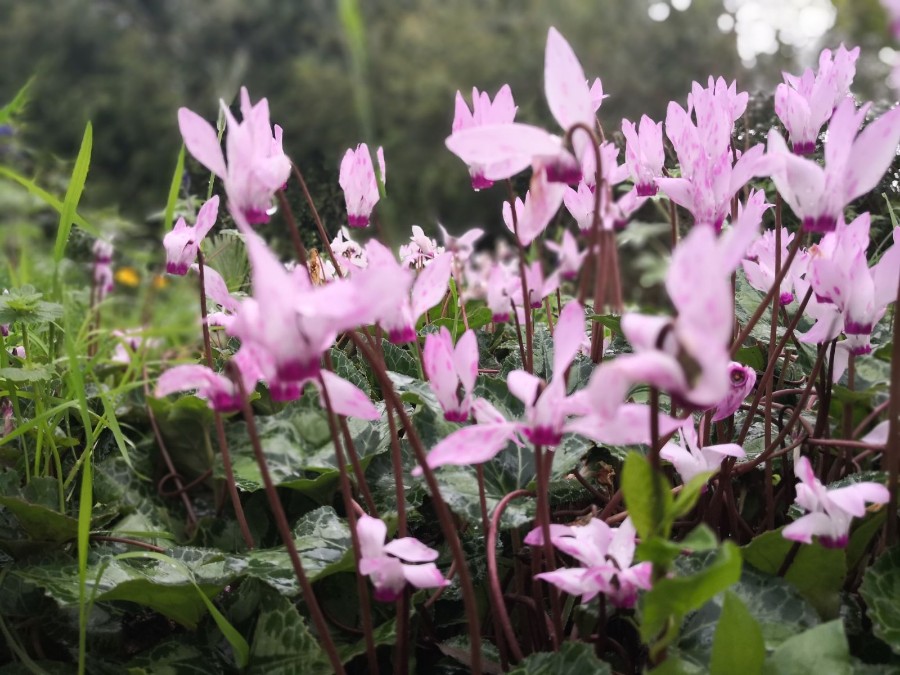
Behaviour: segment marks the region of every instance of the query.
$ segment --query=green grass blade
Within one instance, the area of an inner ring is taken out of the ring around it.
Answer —
[[[28,91],[34,80],[33,76],[22,86],[11,101],[0,109],[0,125],[4,125],[21,112],[28,103]]]
[[[18,184],[23,187],[31,194],[39,198],[49,206],[61,214],[63,207],[63,203],[57,198],[36,184],[32,180],[25,177],[11,169],[4,166],[0,166],[0,177],[6,178]],[[74,223],[87,232],[97,237],[99,232],[96,228],[81,216],[75,213],[74,218]]]
[[[172,228],[174,217],[175,207],[179,194],[184,172],[185,154],[185,146],[182,144],[176,163],[175,169],[170,186],[165,211],[163,236],[169,232]]]
[[[60,213],[60,218],[54,250],[54,262],[58,265],[63,256],[72,225],[75,220],[76,210],[81,197],[88,174],[92,145],[92,124],[88,122]]]

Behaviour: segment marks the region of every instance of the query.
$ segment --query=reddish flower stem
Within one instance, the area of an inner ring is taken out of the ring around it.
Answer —
[[[514,498],[535,495],[527,490],[516,490],[503,497],[495,509],[492,515],[487,535],[487,554],[488,577],[493,604],[493,610],[509,649],[516,663],[524,659],[521,648],[512,627],[505,603],[499,579],[496,556],[497,539],[500,520],[505,509]]]
[[[254,417],[240,373],[233,361],[228,361],[225,366],[225,374],[232,380],[240,395],[242,411],[247,427],[247,431],[262,478],[267,499],[275,520],[278,531],[286,548],[305,601],[319,636],[319,640],[328,657],[334,672],[339,675],[345,675],[345,670],[329,631],[328,627],[311,585],[305,573],[286,515],[270,473],[257,431]]]
[[[248,549],[252,550],[255,545],[242,505],[236,484],[233,468],[221,413],[214,409],[213,413],[217,440],[225,472],[226,486],[235,516],[243,539]],[[201,322],[205,357],[207,368],[213,369],[213,362],[209,328],[207,320],[208,316],[208,311],[205,288],[205,260],[202,251],[198,248],[197,255],[201,318]]]
[[[889,428],[885,454],[888,471],[888,488],[890,496],[885,527],[886,542],[887,546],[892,546],[897,542],[898,532],[897,495],[900,476],[900,284],[898,284],[897,299],[894,306],[892,341],[890,401],[888,417],[889,421]]]
[[[341,441],[339,437],[336,418],[324,380],[320,374],[319,379],[320,390],[327,413],[328,425],[335,451],[339,472],[339,483],[351,534],[351,541],[354,554],[356,569],[359,570],[361,554],[361,548],[357,528],[358,518],[354,508],[355,504],[352,497],[351,488]],[[357,573],[356,576],[363,630],[365,638],[368,667],[368,672],[377,674],[379,670],[374,641],[370,601],[367,582],[361,574]]]
[[[439,486],[435,474],[427,462],[427,453],[415,428],[405,411],[382,362],[371,347],[357,334],[350,332],[349,337],[370,364],[381,388],[385,401],[392,406],[399,417],[425,479],[432,497],[434,507],[442,529],[451,549],[452,555],[457,564],[460,583],[463,596],[470,641],[470,667],[473,673],[480,674],[482,670],[482,658],[480,646],[480,622],[474,588],[460,540],[449,508],[441,495]]]
[[[731,357],[733,358],[761,317],[772,300],[773,295],[779,293],[780,286],[783,279],[790,267],[800,247],[801,242],[804,238],[799,232],[795,237],[788,252],[788,256],[783,266],[776,275],[773,283],[767,294],[760,303],[757,309],[748,321],[744,328],[732,344],[731,351]]]

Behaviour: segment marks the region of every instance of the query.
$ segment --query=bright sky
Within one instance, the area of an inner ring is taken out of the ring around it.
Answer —
[[[834,24],[836,12],[831,0],[723,0],[723,12],[718,19],[718,28],[724,32],[735,32],[737,40],[737,48],[740,56],[746,65],[753,66],[758,55],[775,53],[781,42],[801,50],[816,46],[817,42]],[[673,11],[684,11],[690,7],[692,0],[658,0],[649,6],[648,12],[651,19],[658,21],[665,21]]]

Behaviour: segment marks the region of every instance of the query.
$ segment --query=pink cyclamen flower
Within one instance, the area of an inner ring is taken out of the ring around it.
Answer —
[[[757,377],[754,369],[733,361],[729,366],[729,379],[731,387],[727,395],[716,406],[712,420],[714,422],[727,418],[736,412],[755,385]]]
[[[842,44],[834,55],[828,48],[820,53],[818,73],[808,67],[800,78],[784,73],[785,82],[777,86],[775,96],[775,110],[789,134],[794,153],[801,155],[811,154],[815,151],[816,141],[823,125],[830,119],[836,107],[849,93],[849,87],[855,75],[855,65],[860,51],[858,47],[848,51]]]
[[[808,459],[803,455],[795,465],[795,471],[798,478],[796,503],[809,513],[784,528],[783,536],[790,540],[810,544],[813,536],[818,536],[821,544],[828,548],[844,548],[848,544],[850,525],[853,517],[862,517],[866,510],[865,503],[885,504],[889,501],[890,494],[886,486],[872,482],[861,482],[835,489],[829,489],[818,480]]]
[[[660,457],[672,463],[685,484],[699,474],[718,471],[723,461],[727,457],[741,458],[745,456],[743,448],[737,444],[729,443],[700,447],[697,432],[691,417],[680,428],[680,439],[677,443],[671,441],[664,446],[660,452]]]
[[[816,301],[821,304],[831,305],[836,314],[825,312],[815,327],[799,339],[806,342],[823,342],[835,338],[842,330],[849,337],[856,337],[860,340],[853,345],[853,353],[858,355],[871,352],[869,337],[874,327],[883,316],[888,305],[895,301],[900,267],[900,228],[894,228],[892,246],[888,248],[874,266],[869,267],[866,254],[869,241],[870,215],[864,212],[848,225],[841,223],[835,231],[826,235],[817,246],[811,247],[807,277],[814,290]]]
[[[804,230],[816,232],[831,232],[842,219],[844,208],[855,199],[870,191],[876,186],[895,158],[897,146],[900,141],[900,108],[892,109],[868,125],[857,135],[869,107],[865,105],[858,112],[852,99],[845,97],[832,116],[825,145],[825,168],[812,161],[799,157],[789,151],[784,140],[776,130],[770,130],[768,138],[768,154],[776,158],[771,172],[775,184],[784,199],[802,221]]]
[[[583,251],[579,251],[577,241],[573,235],[567,230],[565,230],[560,244],[550,241],[544,242],[547,248],[557,254],[558,260],[558,271],[561,278],[570,281],[575,279],[580,271],[583,260],[587,254],[587,250]]]
[[[0,324],[0,336],[5,337],[9,336],[9,324]],[[3,296],[9,295],[9,290],[5,288],[2,292]]]
[[[93,263],[93,285],[96,301],[100,302],[114,289],[114,278],[112,268],[112,259],[114,248],[112,244],[98,239],[94,244],[92,250],[94,256]]]
[[[658,190],[655,179],[661,176],[665,158],[663,144],[663,122],[655,123],[645,114],[641,119],[638,130],[629,120],[622,120],[622,130],[626,139],[626,162],[637,191],[637,196],[646,197],[655,195]]]
[[[753,193],[733,225],[718,238],[710,227],[694,227],[675,249],[666,279],[666,287],[677,313],[677,319],[631,313],[622,316],[622,331],[634,348],[634,353],[622,355],[596,369],[589,385],[594,404],[604,416],[609,416],[620,404],[633,384],[647,383],[671,394],[681,403],[704,409],[717,405],[729,394],[729,352],[732,329],[733,297],[730,277],[751,242],[757,235],[763,211],[769,206],[763,202],[764,193]]]
[[[8,398],[3,398],[0,402],[0,420],[2,420],[2,436],[8,436],[15,431],[15,422],[14,409],[11,402]]]
[[[357,521],[357,533],[360,544],[360,557],[358,571],[362,575],[371,577],[375,591],[374,596],[378,601],[391,602],[399,598],[408,583],[417,588],[438,588],[450,585],[433,562],[438,558],[438,552],[412,537],[399,538],[386,543],[387,527],[382,520],[362,514]]]
[[[219,196],[214,196],[203,205],[199,211],[194,226],[187,226],[183,217],[178,219],[173,229],[165,235],[163,242],[167,256],[166,272],[175,275],[185,275],[195,260],[202,240],[214,225],[218,216]]]
[[[472,89],[472,110],[470,111],[461,93],[457,90],[454,119],[452,125],[452,132],[456,133],[462,130],[487,125],[500,125],[513,123],[517,111],[509,85],[505,84],[499,89],[492,102],[487,92],[479,92],[477,88]],[[504,172],[507,167],[502,164],[498,166],[492,165],[486,166],[475,164],[470,165],[470,172],[473,189],[478,190],[484,189],[492,186],[494,181],[487,178],[488,174],[493,175]]]
[[[575,133],[572,138],[575,158],[565,149],[561,138],[532,125],[511,122],[503,124],[495,123],[459,130],[446,139],[448,149],[462,159],[467,165],[485,167],[484,178],[493,181],[511,177],[531,165],[536,174],[545,174],[544,179],[551,182],[577,183],[581,176],[581,163],[591,150],[591,142],[586,133]],[[593,130],[596,123],[595,112],[595,100],[600,92],[589,88],[583,69],[570,45],[555,28],[551,27],[548,32],[545,54],[545,94],[551,113],[564,131],[568,131],[574,124],[582,124]],[[553,197],[558,197],[557,209],[562,200],[562,193],[553,192]]]
[[[466,422],[469,417],[473,391],[478,371],[478,347],[475,332],[469,329],[461,336],[454,350],[452,338],[446,327],[441,327],[439,333],[426,335],[423,353],[423,366],[431,388],[444,411],[445,420],[456,422]]]
[[[340,167],[339,183],[344,193],[349,225],[353,227],[359,228],[368,226],[372,211],[380,197],[378,181],[367,144],[363,143],[352,149],[348,149],[343,157]],[[376,152],[380,173],[380,178],[383,184],[386,176],[383,150],[380,146]]]
[[[746,259],[742,260],[742,267],[747,280],[751,287],[764,293],[768,292],[776,278],[776,234],[774,230],[767,230],[748,249]],[[794,299],[793,287],[794,281],[802,272],[803,265],[799,264],[799,260],[795,256],[795,262],[782,281],[780,288],[780,304],[789,305]],[[780,264],[784,264],[787,260],[789,246],[795,235],[786,228],[781,227],[780,257]]]
[[[227,165],[214,127],[197,114],[186,108],[180,108],[178,112],[179,127],[187,149],[199,162],[223,181],[230,208],[238,211],[249,224],[259,224],[269,222],[273,194],[284,186],[290,174],[291,164],[282,147],[282,129],[277,125],[271,126],[267,99],[263,98],[253,106],[246,88],[242,86],[240,94],[240,107],[243,119],[239,124],[223,101],[219,101],[227,122]]]
[[[583,602],[587,602],[602,593],[608,597],[613,605],[620,608],[633,608],[636,602],[638,590],[649,590],[652,585],[652,562],[632,564],[636,547],[636,531],[629,517],[616,529],[611,528],[602,520],[596,518],[581,526],[551,525],[550,540],[556,548],[579,561],[583,567],[563,568],[535,576],[572,595],[580,595]],[[536,528],[527,535],[524,541],[531,546],[543,546],[543,534],[541,528]]]
[[[366,269],[357,271],[353,276],[354,286],[357,290],[357,300],[365,305],[367,314],[372,321],[380,324],[388,333],[389,340],[396,345],[416,340],[416,324],[420,316],[439,302],[447,292],[452,267],[452,254],[445,252],[438,255],[416,275],[405,266],[397,262],[394,253],[374,239],[366,243],[366,253],[369,263]]]
[[[895,38],[896,39],[900,39],[900,0],[881,0],[881,4],[887,12],[890,23],[891,30]]]
[[[260,361],[272,370],[266,373],[266,378],[274,397],[284,400],[292,392],[299,396],[296,386],[308,380],[318,380],[322,355],[332,344],[338,333],[370,322],[370,310],[352,279],[339,279],[320,286],[312,286],[306,267],[298,266],[290,273],[260,238],[239,215],[235,212],[235,220],[245,239],[251,267],[252,296],[242,301],[234,319],[227,328],[229,334],[239,338],[244,346],[253,346],[266,357]]]

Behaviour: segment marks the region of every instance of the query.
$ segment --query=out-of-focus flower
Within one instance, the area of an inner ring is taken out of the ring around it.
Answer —
[[[114,330],[111,335],[116,337],[118,341],[111,359],[114,362],[124,364],[130,363],[133,355],[143,348],[154,348],[161,344],[161,340],[157,338],[145,338],[141,329],[132,329],[127,331]]]
[[[829,48],[820,53],[818,73],[808,67],[800,78],[784,73],[785,82],[777,86],[775,96],[775,110],[788,132],[795,153],[800,155],[811,154],[815,151],[816,140],[822,127],[831,117],[836,107],[849,93],[849,88],[855,75],[855,64],[860,52],[859,47],[848,51],[842,44],[834,55]]]
[[[219,196],[214,196],[203,205],[198,213],[195,225],[188,227],[183,217],[179,218],[172,231],[166,234],[163,241],[167,259],[166,272],[175,275],[185,275],[195,260],[202,240],[214,225],[217,217],[219,204]]]
[[[820,544],[829,548],[845,548],[849,540],[849,531],[852,518],[865,516],[866,503],[884,504],[889,501],[889,490],[883,485],[872,482],[861,482],[835,489],[828,489],[818,480],[808,459],[804,456],[799,459],[794,468],[798,478],[796,503],[809,513],[785,527],[782,535],[789,540],[810,544],[813,536],[818,536]]]
[[[750,367],[733,361],[729,366],[729,378],[731,387],[727,395],[716,406],[712,420],[714,422],[727,418],[737,411],[756,383],[756,372]]]
[[[430,334],[426,336],[423,352],[423,366],[431,388],[444,411],[445,420],[456,422],[466,422],[469,417],[472,397],[478,370],[478,346],[475,332],[469,329],[461,336],[454,349],[452,337],[446,327],[441,327],[437,334]]]
[[[412,537],[399,538],[386,543],[387,527],[382,520],[362,514],[357,521],[357,533],[360,543],[360,557],[358,570],[361,575],[370,576],[374,587],[376,600],[383,602],[391,602],[399,598],[408,583],[417,588],[437,588],[450,585],[433,562],[438,558],[438,552]]]
[[[665,285],[677,313],[677,318],[636,314],[624,314],[621,329],[634,348],[634,353],[621,355],[595,369],[587,390],[597,410],[608,418],[625,398],[630,387],[638,383],[647,383],[669,393],[681,403],[703,409],[718,405],[730,392],[729,370],[733,304],[731,276],[758,232],[763,211],[769,206],[764,203],[764,193],[753,193],[733,225],[719,237],[708,227],[694,228],[675,248]]]
[[[95,242],[92,249],[94,257],[93,260],[93,285],[96,302],[102,301],[114,288],[112,265],[112,259],[114,248],[112,244],[98,239]]]
[[[776,234],[774,230],[767,230],[750,247],[747,252],[747,257],[741,262],[748,283],[754,288],[764,293],[768,292],[776,278]],[[798,253],[794,263],[783,279],[780,286],[780,303],[785,306],[791,303],[794,299],[793,287],[794,281],[805,269],[805,265],[801,262],[806,254]],[[786,262],[788,255],[788,248],[795,235],[786,228],[781,227],[780,261],[782,265]]]
[[[535,575],[570,595],[580,595],[583,602],[588,602],[600,593],[607,595],[614,606],[622,608],[633,608],[636,602],[638,590],[649,590],[651,586],[652,564],[648,562],[632,564],[636,547],[636,531],[629,517],[617,529],[612,529],[602,520],[594,518],[585,525],[580,526],[550,525],[550,540],[556,548],[579,561],[583,567],[563,568]],[[531,546],[543,546],[543,534],[541,528],[536,528],[527,535],[524,541]]]
[[[485,125],[500,125],[513,123],[517,111],[509,85],[504,84],[495,96],[492,102],[487,92],[479,92],[477,88],[472,89],[472,110],[470,111],[461,93],[457,90],[455,113],[451,132],[456,133],[462,130]],[[475,163],[469,166],[473,189],[478,190],[484,189],[492,186],[494,181],[487,178],[487,174],[493,175],[504,172],[505,166],[483,166]]]
[[[227,164],[214,127],[200,116],[186,108],[180,108],[178,112],[179,127],[187,149],[199,162],[223,181],[230,209],[238,211],[247,222],[254,225],[268,222],[274,193],[284,186],[290,174],[291,164],[282,147],[282,129],[277,125],[271,127],[267,98],[252,106],[246,87],[241,87],[240,106],[243,119],[238,123],[224,102],[220,102],[227,124],[227,136],[226,140]]]
[[[579,251],[578,245],[574,236],[566,229],[563,234],[562,242],[558,244],[552,241],[544,242],[547,248],[557,254],[558,260],[558,266],[557,271],[562,279],[571,281],[575,279],[580,271],[583,260],[587,254],[587,250],[583,251]]]
[[[685,484],[696,476],[703,473],[718,471],[725,457],[732,457],[741,458],[745,456],[744,450],[737,444],[729,443],[699,447],[697,432],[694,427],[693,418],[689,418],[679,430],[680,439],[677,443],[671,441],[664,446],[660,452],[660,457],[672,463]]]
[[[655,195],[658,190],[655,179],[661,176],[665,158],[662,138],[663,130],[662,122],[656,123],[645,115],[641,118],[638,130],[629,120],[622,120],[622,130],[626,139],[626,150],[625,157],[627,165],[637,191],[637,196],[646,197]]]
[[[339,183],[344,193],[349,225],[356,228],[368,226],[371,214],[380,197],[378,181],[367,144],[363,143],[352,149],[348,149],[343,157],[340,167]],[[382,184],[386,175],[383,148],[379,147],[376,152]]]
[[[804,230],[823,233],[833,231],[842,220],[844,208],[856,198],[872,190],[878,183],[894,159],[900,135],[900,107],[890,110],[857,133],[870,106],[865,105],[858,112],[852,98],[844,98],[832,116],[825,144],[825,167],[791,153],[780,134],[774,129],[768,133],[768,154],[776,158],[771,172],[775,184],[784,199],[802,221]]]

